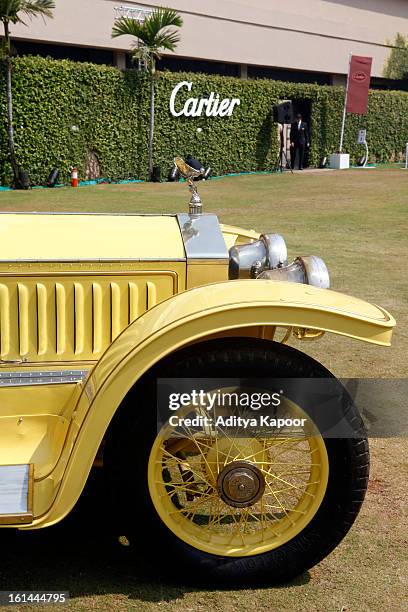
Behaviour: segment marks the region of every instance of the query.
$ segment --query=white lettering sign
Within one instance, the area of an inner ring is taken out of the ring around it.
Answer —
[[[227,98],[220,100],[219,94],[211,92],[208,98],[202,98],[200,99],[191,97],[187,99],[183,107],[177,106],[176,101],[177,95],[181,88],[186,87],[190,92],[192,88],[192,82],[183,81],[177,84],[171,93],[169,105],[171,114],[175,117],[183,116],[190,117],[199,117],[204,113],[207,117],[216,116],[222,117],[227,116],[231,116],[236,106],[240,105],[240,99],[236,98],[231,99]]]

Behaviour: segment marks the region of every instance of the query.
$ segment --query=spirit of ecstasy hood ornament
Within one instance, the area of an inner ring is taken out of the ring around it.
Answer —
[[[198,193],[197,187],[193,179],[203,175],[205,171],[199,161],[189,156],[188,159],[189,164],[180,157],[174,158],[174,163],[181,176],[187,180],[191,196],[189,207],[189,214],[202,214],[202,204],[201,199]]]

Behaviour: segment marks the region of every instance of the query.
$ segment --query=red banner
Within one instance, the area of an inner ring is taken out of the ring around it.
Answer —
[[[346,112],[351,113],[365,115],[367,112],[368,98],[368,94],[370,82],[372,59],[371,57],[357,56],[353,55],[351,58],[348,80],[348,89],[346,105]]]

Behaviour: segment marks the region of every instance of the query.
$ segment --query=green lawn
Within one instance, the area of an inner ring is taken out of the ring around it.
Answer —
[[[181,611],[214,610],[329,611],[338,612],[393,611],[405,609],[408,578],[407,554],[407,441],[399,439],[371,440],[372,470],[368,496],[356,524],[340,546],[325,560],[293,583],[272,589],[206,591],[185,585],[181,576],[178,584],[169,584],[144,563],[142,550],[136,563],[131,560],[129,548],[111,546],[103,527],[103,508],[93,506],[92,488],[71,517],[58,526],[42,532],[1,533],[0,589],[70,590],[73,600],[64,610],[168,610]],[[205,211],[217,213],[222,221],[259,230],[282,233],[287,242],[290,256],[317,254],[324,258],[331,273],[333,288],[376,303],[390,310],[398,321],[392,348],[382,348],[336,336],[326,336],[319,342],[295,345],[311,354],[340,376],[385,377],[408,377],[408,290],[408,172],[395,168],[332,172],[245,176],[213,180],[199,186]],[[34,190],[30,192],[0,192],[0,210],[176,212],[187,210],[188,195],[186,185],[169,183],[87,187],[78,189]],[[166,557],[167,550],[157,552]]]

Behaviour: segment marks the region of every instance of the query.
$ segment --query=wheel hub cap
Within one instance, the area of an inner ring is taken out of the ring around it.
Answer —
[[[265,480],[263,474],[256,465],[246,461],[235,461],[226,465],[219,474],[217,481],[217,486],[220,496],[224,502],[233,507],[247,507],[256,503],[264,493],[265,487]]]

